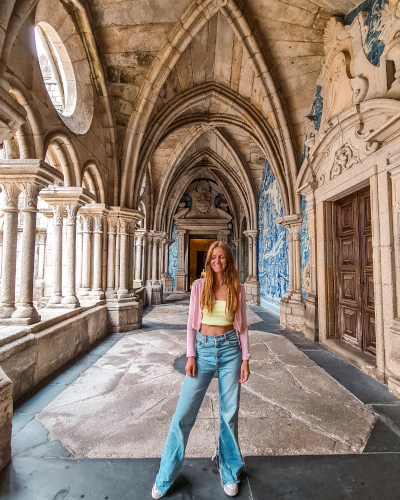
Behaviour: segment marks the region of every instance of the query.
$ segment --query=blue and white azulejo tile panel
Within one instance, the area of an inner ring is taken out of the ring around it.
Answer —
[[[178,257],[177,234],[176,236],[177,222],[174,222],[172,232],[171,239],[173,239],[175,243],[171,243],[169,247],[168,264],[168,270],[169,274],[173,277],[173,291],[176,287],[176,277]]]
[[[300,232],[301,270],[302,276],[302,289],[303,299],[307,298],[306,297],[306,292],[304,288],[303,281],[303,272],[306,265],[309,259],[309,242],[308,223],[308,219],[306,211],[306,199],[303,195],[301,198],[302,213],[303,217]]]
[[[350,12],[344,19],[344,24],[350,25],[358,14],[360,12],[364,11],[368,13],[366,21],[366,25],[369,27],[365,41],[365,49],[366,55],[370,62],[376,66],[380,66],[380,58],[386,45],[377,37],[381,34],[380,26],[380,22],[383,9],[388,0],[366,0]]]
[[[258,224],[259,228],[258,247],[258,270],[260,285],[260,300],[261,306],[276,315],[280,315],[280,302],[288,288],[289,277],[288,248],[288,239],[287,230],[277,223],[276,219],[283,215],[283,211],[279,189],[277,182],[268,161],[266,160],[259,195],[259,207]]]

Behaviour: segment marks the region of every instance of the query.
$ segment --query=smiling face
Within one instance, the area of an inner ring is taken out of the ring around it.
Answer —
[[[212,270],[217,273],[222,272],[226,269],[227,265],[227,261],[225,253],[223,249],[219,247],[217,247],[213,249],[211,256],[210,262]]]

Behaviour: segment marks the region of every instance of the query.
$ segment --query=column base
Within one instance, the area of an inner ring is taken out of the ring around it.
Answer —
[[[102,300],[105,298],[105,294],[104,294],[103,290],[99,289],[98,290],[95,289],[91,292],[90,296],[97,299]]]
[[[301,297],[301,293],[295,291],[291,291],[286,293],[285,297],[281,300],[280,307],[280,316],[281,324],[287,329],[302,331],[304,330],[305,320],[304,318],[305,314],[305,307],[303,301],[298,297]]]
[[[88,288],[84,287],[86,288],[79,288],[77,291],[77,295],[79,298],[83,298],[90,295],[92,290],[90,289],[92,288]]]
[[[163,287],[163,291],[166,293],[172,293],[173,291],[173,280],[172,276],[169,275],[169,273],[164,273],[162,276],[161,280]]]
[[[146,295],[147,299],[146,301],[146,305],[159,305],[163,303],[163,286],[160,281],[156,280],[154,282],[149,280],[146,284]]]
[[[107,328],[110,333],[122,333],[138,329],[142,327],[143,304],[141,300],[138,301],[131,297],[126,299],[119,300],[113,299],[107,300],[106,304],[108,312],[108,317]]]
[[[0,319],[4,319],[11,318],[12,314],[16,311],[16,307],[15,306],[11,306],[5,305],[4,306],[0,306]]]
[[[179,273],[177,272],[175,276],[176,276],[176,286],[174,291],[181,292],[186,292],[187,290],[187,277],[186,273],[177,274]]]
[[[51,308],[52,306],[59,305],[63,302],[62,301],[63,298],[61,294],[56,294],[58,295],[52,295],[46,307]]]
[[[72,295],[65,296],[62,300],[62,305],[66,308],[72,308],[70,309],[78,308],[81,306],[79,301],[76,295]]]
[[[120,289],[122,288],[118,289],[117,296],[119,300],[122,299],[131,297],[131,294],[130,294],[128,289]]]
[[[35,307],[34,307],[30,305],[23,305],[23,304],[18,306],[16,310],[14,312],[11,319],[26,321],[29,321],[29,323],[23,323],[26,324],[32,324],[41,321],[41,317]]]
[[[253,281],[249,280],[251,281],[246,281],[244,284],[246,295],[246,304],[251,305],[259,305],[260,303],[260,282],[258,281]]]

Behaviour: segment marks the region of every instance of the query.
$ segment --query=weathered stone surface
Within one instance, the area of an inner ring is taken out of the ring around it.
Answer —
[[[8,464],[11,459],[11,438],[12,420],[13,410],[12,387],[11,381],[0,367],[0,470]]]
[[[162,305],[154,308],[144,319],[151,318],[151,323],[159,319],[172,328],[131,334],[124,337],[74,383],[69,387],[38,415],[39,420],[50,430],[52,439],[59,439],[72,450],[74,457],[152,457],[161,455],[169,424],[175,409],[184,377],[173,369],[174,360],[185,353],[186,330],[176,329],[177,309],[184,316],[187,306]],[[361,453],[375,421],[375,415],[301,352],[289,341],[283,337],[258,331],[250,331],[252,359],[250,363],[251,377],[242,387],[239,435],[243,455],[316,454]],[[212,456],[219,425],[218,380],[212,379],[188,443],[187,456]]]

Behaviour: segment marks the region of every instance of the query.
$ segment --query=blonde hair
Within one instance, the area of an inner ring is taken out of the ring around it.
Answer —
[[[200,302],[201,308],[210,313],[212,312],[215,302],[215,295],[213,290],[214,278],[214,273],[211,266],[211,258],[213,250],[218,247],[224,251],[227,263],[225,270],[223,272],[223,283],[227,288],[227,297],[225,311],[226,316],[230,314],[234,315],[238,306],[238,295],[240,282],[238,273],[236,269],[232,252],[229,246],[225,242],[216,241],[211,244],[208,250],[205,263],[205,271],[204,286]]]

